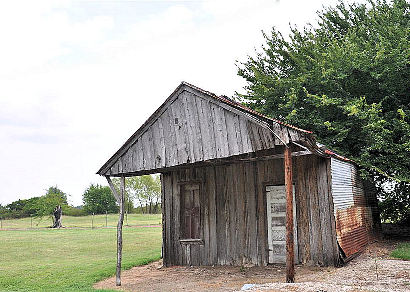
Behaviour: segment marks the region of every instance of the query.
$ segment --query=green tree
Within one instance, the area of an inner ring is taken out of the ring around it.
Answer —
[[[126,185],[125,189],[125,193],[124,195],[125,199],[124,204],[124,209],[127,214],[134,212],[134,204],[133,202],[135,198],[133,195],[132,191],[129,186],[133,178],[131,177],[127,177],[129,178],[125,178],[125,185]],[[116,189],[118,194],[120,194],[120,179],[118,178],[114,178],[112,181]]]
[[[0,219],[4,219],[7,218],[8,214],[9,215],[8,213],[8,209],[4,206],[0,204]]]
[[[125,182],[126,196],[129,200],[137,200],[142,212],[144,213],[144,206],[146,213],[159,213],[159,206],[161,199],[161,190],[160,179],[158,175],[144,175],[142,176],[128,177]],[[119,190],[119,179],[115,179],[114,183]]]
[[[14,218],[18,218],[25,217],[23,210],[27,202],[27,200],[23,200],[19,199],[20,200],[14,201],[6,206],[6,208],[9,212],[10,216]]]
[[[66,201],[62,198],[61,194],[47,193],[46,195],[39,197],[37,201],[36,199],[35,205],[33,208],[36,210],[35,215],[35,217],[41,219],[44,217],[48,217],[48,216],[52,217],[53,212],[56,207],[60,205],[64,208],[64,206],[67,206]]]
[[[8,215],[13,218],[19,218],[26,217],[34,215],[36,215],[37,211],[37,204],[40,197],[32,197],[34,198],[26,199],[20,199],[9,204],[5,207],[8,211]]]
[[[238,64],[238,74],[247,80],[246,94],[237,94],[247,105],[267,115],[313,131],[320,142],[357,162],[362,168],[362,175],[372,179],[381,192],[383,200],[394,202],[404,201],[408,194],[410,179],[410,89],[409,70],[410,66],[409,5],[405,0],[395,0],[391,2],[381,0],[369,1],[364,4],[345,4],[341,1],[334,7],[325,8],[317,13],[319,20],[313,25],[309,25],[301,30],[292,27],[289,37],[283,37],[281,33],[274,28],[269,35],[264,33],[266,42],[254,57],[248,57],[247,61]],[[409,213],[402,209],[404,204],[389,204],[388,212],[382,212],[383,218],[395,221],[408,220]],[[382,208],[387,206],[382,203]]]
[[[142,188],[140,193],[146,198],[148,204],[146,205],[149,207],[148,212],[150,214],[159,212],[158,211],[158,206],[160,202],[161,196],[161,190],[160,179],[158,175],[146,175],[140,177],[141,185]]]
[[[25,200],[25,204],[22,210],[22,213],[24,217],[30,216],[37,215],[38,211],[39,202],[41,199],[41,197],[32,197],[32,198]]]
[[[399,221],[406,226],[410,226],[410,183],[400,182],[402,183],[397,183],[386,186],[381,191],[381,196],[382,200],[379,204],[381,211],[381,217],[392,221]]]
[[[67,198],[67,194],[65,193],[60,189],[56,186],[53,186],[49,187],[46,193],[46,195],[52,194],[56,194],[60,196],[62,201],[63,201],[63,204],[68,204]]]
[[[83,199],[84,209],[87,213],[91,214],[93,213],[98,214],[102,214],[107,212],[110,213],[118,212],[118,207],[115,198],[112,194],[110,188],[107,186],[102,186],[98,184],[91,184],[83,194]]]

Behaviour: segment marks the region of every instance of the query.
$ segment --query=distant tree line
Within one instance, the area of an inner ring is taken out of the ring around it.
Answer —
[[[76,207],[69,205],[67,198],[67,194],[56,186],[49,187],[46,191],[46,195],[24,199],[20,199],[4,206],[0,205],[0,218],[5,219],[32,217],[42,219],[43,217],[52,216],[54,210],[57,206],[61,206],[63,215],[72,216],[83,216],[89,214],[94,214],[117,213],[119,209],[118,205],[109,187],[96,184],[91,184],[83,194],[83,205]],[[144,176],[126,178],[125,209],[127,213],[145,213],[152,214],[161,212],[161,192],[159,176],[149,175]],[[115,187],[119,190],[120,179],[113,179]]]
[[[46,194],[42,196],[34,197],[27,199],[20,199],[9,204],[5,206],[0,206],[0,217],[4,219],[17,218],[29,217],[42,218],[46,216],[51,216],[55,207],[60,205],[62,207],[64,214],[74,216],[80,216],[85,214],[82,210],[69,205],[67,201],[67,194],[65,193],[56,186],[52,186],[46,190]]]

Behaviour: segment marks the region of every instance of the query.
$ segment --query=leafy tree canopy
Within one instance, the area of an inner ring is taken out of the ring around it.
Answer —
[[[66,200],[59,194],[51,193],[47,193],[47,194],[38,198],[33,206],[35,213],[34,213],[36,217],[41,218],[45,216],[50,216],[52,215],[55,208],[59,205],[63,207],[67,206]]]
[[[138,200],[141,207],[145,204],[145,205],[150,208],[146,211],[149,213],[154,213],[158,212],[158,205],[161,199],[161,186],[160,179],[158,175],[143,175],[145,176],[132,177],[127,182],[126,187],[128,192],[133,195],[134,198]]]
[[[152,201],[153,200],[160,197],[161,191],[159,176],[147,175],[132,177],[127,181],[126,186],[128,192],[132,194],[136,198],[141,198],[144,200]]]
[[[148,208],[147,213],[155,213],[159,211],[158,206],[160,202],[161,198],[161,188],[160,177],[157,175],[142,175],[144,176],[127,177],[125,180],[125,192],[126,204],[132,203],[133,200],[137,200],[143,212],[142,206],[146,206]],[[120,179],[116,178],[112,180],[117,190],[121,189],[120,188]]]
[[[381,0],[369,1],[364,4],[345,4],[341,1],[334,7],[325,8],[318,13],[319,21],[300,30],[292,26],[290,36],[284,37],[274,28],[269,35],[264,33],[266,42],[255,57],[248,57],[247,61],[238,64],[238,74],[247,80],[246,94],[237,94],[247,105],[267,115],[313,131],[320,142],[352,159],[363,167],[363,175],[372,178],[383,192],[383,199],[397,201],[397,197],[404,198],[410,182],[410,100],[409,63],[410,57],[409,4],[404,0],[395,0],[391,2]],[[385,214],[385,219],[400,220],[410,215],[410,211],[405,215],[399,217],[395,215],[406,213],[402,208],[395,213],[389,212]],[[389,204],[398,208],[397,204]]]
[[[0,203],[0,219],[3,218],[8,211],[6,207],[1,205]]]
[[[107,186],[102,186],[98,184],[91,184],[83,194],[83,199],[84,209],[87,213],[91,214],[93,213],[98,214],[102,214],[107,212],[112,213],[118,211],[118,207],[116,203],[115,197],[113,196],[109,187]]]
[[[63,204],[68,204],[67,198],[67,194],[65,193],[56,186],[51,186],[53,187],[49,187],[46,193],[46,195],[55,194],[60,196],[63,202]]]

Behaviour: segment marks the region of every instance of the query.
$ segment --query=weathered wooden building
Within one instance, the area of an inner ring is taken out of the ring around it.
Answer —
[[[312,133],[264,116],[233,101],[227,97],[219,96],[183,82],[154,113],[99,170],[98,174],[105,176],[134,176],[161,172],[163,215],[163,256],[165,265],[238,265],[247,264],[262,265],[285,262],[285,212],[286,208],[284,164],[284,152],[286,148],[291,150],[293,171],[294,237],[295,262],[319,265],[335,265],[361,251],[371,241],[378,223],[377,200],[371,187],[361,181],[355,164],[317,144]]]

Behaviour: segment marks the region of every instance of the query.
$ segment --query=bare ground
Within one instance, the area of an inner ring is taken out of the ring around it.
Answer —
[[[376,291],[410,291],[410,261],[394,260],[389,257],[390,251],[396,247],[397,241],[380,241],[369,246],[365,252],[341,268],[327,267],[295,266],[296,283],[291,284],[285,283],[285,271],[284,266],[275,265],[264,267],[234,267],[230,266],[202,267],[184,267],[178,266],[163,268],[161,262],[157,262],[144,266],[136,267],[122,273],[122,285],[119,289],[115,285],[115,276],[95,284],[94,288],[105,289],[117,289],[125,291],[238,291],[246,284],[255,284],[247,291],[305,291],[326,292],[347,291],[351,292]]]

